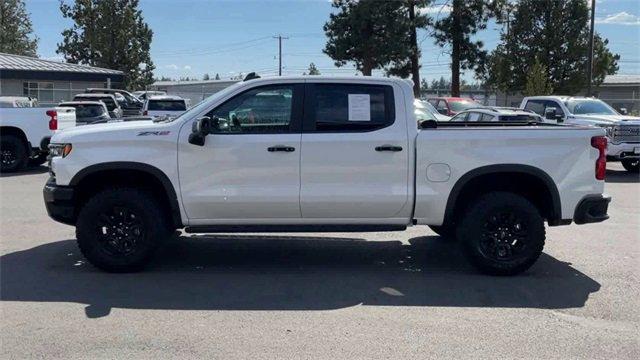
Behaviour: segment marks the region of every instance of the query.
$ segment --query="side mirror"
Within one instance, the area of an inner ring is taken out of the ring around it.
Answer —
[[[621,115],[628,115],[628,110],[625,108],[620,108],[619,111]]]
[[[202,117],[194,121],[192,125],[192,131],[188,138],[189,143],[200,146],[204,146],[206,136],[211,133],[212,120],[208,117]]]
[[[554,107],[549,107],[545,109],[545,119],[552,120],[559,122],[563,122],[563,120],[562,116],[557,114],[557,109]]]

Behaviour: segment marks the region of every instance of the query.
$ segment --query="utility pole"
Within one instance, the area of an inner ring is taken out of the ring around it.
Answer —
[[[595,12],[596,0],[592,0],[591,2],[590,37],[588,64],[588,81],[587,96],[592,96],[592,84],[593,64],[594,42]]]
[[[288,39],[288,37],[283,37],[283,36],[279,34],[279,35],[272,37],[278,39],[279,57],[279,70],[278,72],[279,76],[282,76],[282,40],[284,39]]]

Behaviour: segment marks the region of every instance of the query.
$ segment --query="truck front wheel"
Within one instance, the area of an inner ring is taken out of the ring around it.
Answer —
[[[471,262],[482,272],[493,275],[513,275],[523,272],[533,265],[542,253],[545,241],[545,233],[544,222],[537,208],[526,199],[516,194],[505,192],[493,192],[481,196],[468,207],[457,229],[457,236]]]
[[[640,159],[622,159],[621,162],[623,166],[628,172],[635,173],[639,173],[640,171]]]
[[[111,272],[131,272],[141,270],[150,260],[158,247],[170,234],[165,215],[159,203],[150,193],[143,190],[131,188],[114,188],[101,191],[89,199],[79,213],[76,225],[77,242],[82,253],[91,264],[103,270]]]
[[[20,170],[26,166],[28,158],[27,150],[24,142],[19,137],[12,135],[2,135],[0,139],[0,172],[14,172]]]

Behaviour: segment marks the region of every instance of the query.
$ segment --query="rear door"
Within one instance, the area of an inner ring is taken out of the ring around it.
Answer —
[[[305,93],[305,111],[302,136],[300,205],[303,219],[331,219],[327,223],[339,223],[349,219],[374,219],[393,218],[402,211],[408,202],[409,170],[409,146],[403,98],[394,96],[394,89],[401,92],[397,86],[385,85],[358,85],[346,83],[309,83]]]

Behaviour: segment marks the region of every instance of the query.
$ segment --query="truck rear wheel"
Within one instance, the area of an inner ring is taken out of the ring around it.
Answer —
[[[166,217],[160,205],[149,192],[131,188],[114,188],[104,190],[91,197],[80,211],[76,225],[77,242],[82,253],[92,265],[109,272],[131,272],[141,270],[151,259],[157,248],[170,234]]]
[[[545,233],[544,222],[536,207],[526,199],[516,194],[505,192],[494,192],[483,195],[470,205],[457,229],[457,236],[472,264],[476,266],[481,272],[493,275],[514,275],[525,271],[535,263],[541,254],[545,243]]]
[[[635,173],[639,173],[640,171],[640,159],[622,159],[621,162],[623,166],[628,172]]]
[[[26,166],[28,159],[27,149],[24,142],[19,137],[12,135],[2,135],[0,139],[0,172],[13,172],[21,170]]]
[[[49,156],[45,153],[39,153],[29,158],[28,163],[29,166],[39,166],[43,164],[47,161],[47,156]]]

